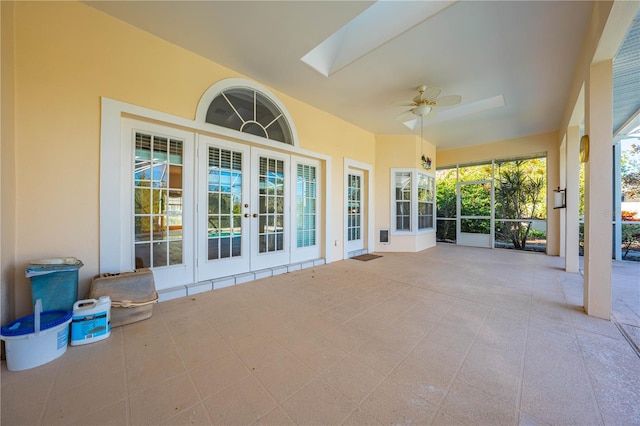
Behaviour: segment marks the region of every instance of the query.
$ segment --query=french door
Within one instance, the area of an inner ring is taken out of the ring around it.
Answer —
[[[291,159],[290,155],[215,139],[207,136],[200,136],[198,184],[199,191],[198,212],[198,281],[226,276],[288,264],[291,257],[290,231],[292,227],[291,212]]]
[[[346,210],[346,227],[345,232],[346,248],[347,252],[350,252],[364,249],[364,234],[363,230],[364,223],[363,219],[364,215],[364,193],[363,189],[364,173],[353,170],[348,173],[347,178],[346,198],[345,202]]]
[[[120,249],[118,269],[152,268],[158,290],[294,263],[321,258],[321,162],[316,159],[220,139],[175,128],[123,118],[122,137],[131,148],[122,151],[122,215],[101,216],[101,221],[119,231]],[[120,218],[123,225],[109,224]]]

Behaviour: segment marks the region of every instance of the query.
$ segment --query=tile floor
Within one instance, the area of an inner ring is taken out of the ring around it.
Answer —
[[[114,329],[108,340],[70,348],[62,357],[43,366],[21,372],[8,372],[2,364],[1,425],[30,425],[253,424],[361,425],[388,424],[489,425],[601,424],[622,425],[640,424],[640,360],[613,323],[586,316],[581,307],[582,276],[561,271],[562,259],[543,255],[500,250],[473,249],[444,245],[417,254],[388,254],[368,262],[347,260],[157,304],[151,319]]]

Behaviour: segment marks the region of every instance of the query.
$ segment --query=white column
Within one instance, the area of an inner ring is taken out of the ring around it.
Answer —
[[[572,126],[567,129],[566,144],[566,189],[567,187],[566,200],[567,207],[565,210],[566,217],[565,262],[565,271],[573,273],[577,273],[579,269],[579,206],[580,196],[579,192],[580,188],[579,175],[580,171],[579,154],[579,126]]]
[[[621,181],[621,145],[619,140],[614,146],[613,165],[613,171],[614,175],[613,180],[613,190],[614,196],[613,200],[615,229],[613,247],[614,253],[614,257],[617,261],[622,259],[622,225],[621,204],[622,200]]]
[[[584,306],[587,314],[609,320],[611,312],[612,217],[612,60],[607,60],[592,65],[586,83],[585,110],[585,132],[590,138],[589,159],[585,166],[585,215]]]
[[[560,146],[559,153],[559,165],[560,169],[559,180],[559,186],[561,190],[567,188],[567,184],[566,180],[567,172],[566,158],[567,152],[567,137],[566,134]],[[565,258],[565,270],[566,268],[566,240],[567,230],[566,223],[567,209],[565,208],[559,210],[559,228],[560,244],[559,257]],[[565,200],[565,206],[566,204],[566,198]]]

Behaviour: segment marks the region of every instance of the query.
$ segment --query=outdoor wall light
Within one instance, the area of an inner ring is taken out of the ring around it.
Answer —
[[[579,150],[580,156],[580,161],[584,163],[588,161],[589,157],[589,136],[587,135],[583,135],[580,140]]]
[[[561,190],[559,186],[554,192],[554,209],[566,208],[566,188]]]

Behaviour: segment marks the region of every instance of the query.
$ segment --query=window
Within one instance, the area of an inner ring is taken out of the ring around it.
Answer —
[[[297,164],[297,191],[296,200],[297,230],[296,239],[298,248],[313,246],[316,244],[316,203],[317,199],[316,186],[316,167],[304,164]]]
[[[412,169],[408,170],[392,169],[392,186],[393,190],[392,201],[392,215],[395,222],[394,227],[395,232],[409,233],[413,232],[422,231],[433,230],[434,224],[435,186],[435,178]]]
[[[395,176],[395,190],[396,220],[396,225],[395,229],[399,231],[411,231],[411,172],[398,172]]]
[[[209,105],[206,115],[205,121],[209,123],[291,145],[293,145],[293,136],[289,124],[282,111],[264,94],[252,88],[246,87],[231,87],[220,92]]]
[[[418,173],[418,229],[421,230],[434,228],[433,227],[434,197],[435,191],[435,179],[431,176]]]
[[[183,263],[183,236],[182,232],[183,210],[182,202],[183,186],[183,141],[147,133],[136,132],[135,137],[134,178],[135,185],[134,196],[134,247],[136,268],[151,267],[155,268]]]

